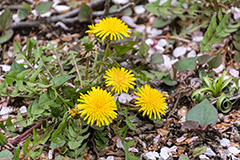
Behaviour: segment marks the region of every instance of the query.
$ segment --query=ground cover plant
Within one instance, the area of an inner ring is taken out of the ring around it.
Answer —
[[[6,1],[0,2],[0,41],[1,61],[0,93],[1,97],[0,110],[0,159],[105,159],[109,160],[118,159],[145,159],[149,160],[160,159],[239,159],[240,123],[240,88],[239,72],[240,64],[240,2],[228,0],[220,1],[157,0],[141,1],[120,0],[64,1],[19,1],[12,3]]]

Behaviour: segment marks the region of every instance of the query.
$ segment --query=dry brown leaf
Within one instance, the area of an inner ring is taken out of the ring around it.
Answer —
[[[66,36],[64,37],[62,37],[61,40],[66,42],[70,42],[72,39],[72,37]]]
[[[157,133],[166,138],[167,138],[167,136],[169,132],[170,131],[160,128],[155,130],[157,131]]]
[[[230,126],[231,128],[231,124],[224,122],[217,124],[213,126],[215,129],[222,133],[228,129],[229,129]]]

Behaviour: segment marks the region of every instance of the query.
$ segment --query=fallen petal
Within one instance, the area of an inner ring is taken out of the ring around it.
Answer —
[[[135,13],[139,14],[143,14],[145,11],[145,7],[144,9],[143,5],[138,5],[134,7],[134,9]]]
[[[174,57],[179,57],[185,55],[186,51],[187,51],[186,47],[181,46],[176,48],[175,48],[173,52]]]
[[[220,144],[224,147],[230,147],[230,140],[225,138],[223,138],[220,140]]]
[[[240,150],[238,148],[234,147],[229,147],[228,150],[230,152],[235,155],[235,154],[239,154],[240,152]]]
[[[154,151],[152,152],[150,152],[146,153],[146,157],[152,160],[156,160],[156,158],[160,158],[159,155],[160,154]]]
[[[215,152],[213,151],[212,150],[209,146],[206,150],[207,151],[203,154],[210,156],[216,156]]]

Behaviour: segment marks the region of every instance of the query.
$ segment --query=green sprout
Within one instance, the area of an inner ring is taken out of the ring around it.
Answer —
[[[206,98],[212,102],[217,99],[217,103],[216,106],[218,110],[224,113],[228,113],[231,109],[232,108],[232,104],[229,98],[230,97],[239,90],[238,83],[236,79],[231,77],[224,81],[224,77],[226,76],[227,72],[228,71],[224,71],[221,77],[213,78],[207,77],[209,76],[202,77],[203,83],[204,83],[203,88],[197,90],[191,95],[191,99],[195,102],[200,103],[204,99]],[[232,81],[233,79],[237,87],[230,87],[230,85],[229,85]]]

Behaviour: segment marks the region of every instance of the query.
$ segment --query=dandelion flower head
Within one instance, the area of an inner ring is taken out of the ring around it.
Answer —
[[[77,106],[80,111],[80,116],[85,116],[84,120],[87,120],[87,124],[89,124],[93,125],[95,121],[97,126],[109,125],[112,121],[112,119],[116,118],[117,117],[117,113],[116,112],[117,108],[116,103],[113,96],[105,90],[100,89],[100,87],[92,87],[90,92],[89,90],[87,93],[88,94],[80,94],[80,99],[77,100],[81,103],[77,105]]]
[[[154,114],[154,119],[157,119],[157,115],[159,119],[161,118],[160,115],[161,114],[165,115],[166,111],[166,109],[168,109],[166,101],[162,94],[156,89],[151,88],[149,84],[148,86],[147,83],[144,87],[138,88],[138,91],[140,92],[136,92],[134,93],[140,97],[135,97],[136,101],[136,106],[138,106],[140,107],[139,112],[142,111],[143,111],[143,117],[146,113],[148,115],[151,120],[152,114]]]
[[[106,86],[112,86],[112,92],[113,90],[118,94],[123,92],[123,91],[127,93],[130,87],[131,88],[133,89],[135,84],[133,81],[134,81],[137,79],[133,76],[135,75],[130,72],[132,72],[131,70],[129,71],[124,68],[119,68],[113,67],[113,68],[106,71],[106,76],[103,77],[106,79]]]
[[[68,111],[67,112],[73,117],[78,114],[79,114],[79,113],[78,109],[74,108]]]
[[[99,37],[103,40],[108,36],[110,36],[110,40],[114,40],[115,41],[118,39],[123,39],[123,36],[128,37],[130,37],[129,34],[131,31],[126,24],[122,20],[115,17],[110,17],[100,20],[100,22],[94,25],[90,25],[88,26],[90,30],[87,30],[86,33],[92,33]]]

